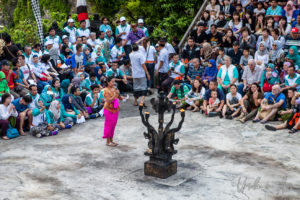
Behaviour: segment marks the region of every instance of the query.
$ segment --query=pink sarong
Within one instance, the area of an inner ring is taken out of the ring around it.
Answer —
[[[105,121],[104,126],[104,133],[103,138],[113,138],[116,125],[117,124],[119,111],[118,111],[115,113],[109,111],[105,109],[104,110]]]

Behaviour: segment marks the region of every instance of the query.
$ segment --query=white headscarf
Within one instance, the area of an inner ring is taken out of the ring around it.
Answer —
[[[60,117],[61,113],[59,108],[58,110],[58,104],[61,103],[57,100],[55,100],[51,102],[49,109],[49,111],[51,111],[53,115],[55,121],[58,121]]]

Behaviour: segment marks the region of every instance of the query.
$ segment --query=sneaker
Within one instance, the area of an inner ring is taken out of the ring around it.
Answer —
[[[71,129],[72,127],[72,125],[71,124],[67,124],[65,127],[65,129]]]
[[[58,134],[58,131],[52,131],[51,134],[53,136]]]

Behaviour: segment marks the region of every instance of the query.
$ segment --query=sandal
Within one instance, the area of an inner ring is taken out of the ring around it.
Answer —
[[[111,142],[113,145],[118,146],[120,144],[113,142]]]
[[[252,122],[255,123],[259,122],[261,120],[257,119],[253,119]]]
[[[5,140],[9,140],[11,139],[6,136],[3,136],[2,139]]]
[[[265,125],[265,128],[268,130],[272,131],[276,131],[277,129],[273,126],[269,125]]]
[[[293,134],[297,132],[297,129],[292,128],[289,132],[291,134]]]
[[[260,123],[263,124],[267,123],[267,121],[265,120],[261,120]]]
[[[137,106],[138,106],[138,103],[136,102],[132,105]]]
[[[106,146],[115,147],[116,145],[110,142],[110,143],[107,144],[106,142]]]

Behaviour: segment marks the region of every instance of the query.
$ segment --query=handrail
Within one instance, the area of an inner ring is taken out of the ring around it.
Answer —
[[[183,46],[192,29],[194,28],[200,15],[204,12],[204,10],[206,7],[209,1],[210,0],[204,0],[204,1],[196,15],[193,20],[189,27],[182,38],[178,46],[179,46],[179,49],[182,49]]]

